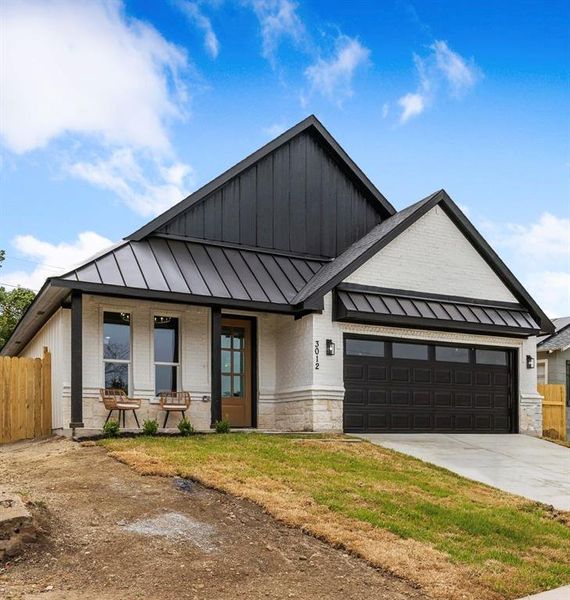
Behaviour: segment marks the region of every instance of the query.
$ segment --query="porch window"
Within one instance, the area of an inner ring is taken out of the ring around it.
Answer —
[[[155,392],[157,396],[160,392],[173,391],[177,391],[178,387],[179,351],[179,331],[178,318],[166,316],[154,316],[154,350],[155,372]]]
[[[104,312],[103,343],[104,379],[105,388],[123,389],[128,395],[129,386],[131,353],[131,340],[130,313],[120,312]]]

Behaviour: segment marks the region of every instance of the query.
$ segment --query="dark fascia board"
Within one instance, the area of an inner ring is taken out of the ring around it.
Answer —
[[[244,310],[295,315],[298,311],[292,305],[227,298],[203,296],[166,291],[150,290],[86,282],[82,282],[53,278],[51,283],[55,286],[78,290],[88,294],[150,300],[182,304],[223,307]]]
[[[146,237],[165,224],[180,213],[199,202],[212,192],[272,152],[276,149],[304,131],[313,130],[352,175],[357,182],[374,198],[387,217],[395,214],[396,210],[374,185],[314,115],[306,118],[226,171],[142,227],[125,238],[127,240],[138,241]]]
[[[506,286],[523,306],[527,308],[540,325],[542,332],[549,333],[554,331],[554,325],[522,285],[453,201],[443,188],[419,203],[417,209],[410,214],[387,234],[370,247],[351,263],[307,298],[303,302],[309,302],[316,297],[323,296],[331,290],[385,246],[399,235],[435,206],[439,204],[449,217]]]
[[[487,300],[483,299],[451,295],[420,292],[416,292],[408,290],[372,286],[350,283],[342,283],[335,287],[340,291],[365,293],[386,295],[400,297],[408,297],[414,299],[429,301],[437,301],[455,303],[464,303],[475,306],[503,308],[510,310],[520,310],[524,307],[517,303],[502,301]]]
[[[381,249],[397,237],[424,214],[439,202],[444,191],[441,190],[427,197],[424,202],[420,202],[418,208],[405,218],[397,225],[368,248],[353,261],[347,265],[307,297],[302,300],[300,306],[312,305],[313,301],[322,297],[343,281],[347,277],[361,266]],[[349,247],[345,252],[351,251]]]
[[[442,208],[479,253],[487,262],[491,268],[504,284],[513,294],[522,305],[528,308],[531,314],[539,324],[542,332],[549,333],[555,331],[554,325],[528,292],[493,249],[449,196],[445,191],[441,202]]]
[[[25,349],[30,340],[53,315],[61,306],[63,300],[56,293],[52,301],[47,297],[53,290],[48,278],[18,322],[5,344],[0,350],[0,355],[5,356],[17,356]],[[39,315],[35,323],[33,321],[35,315]],[[33,325],[32,329],[28,330],[26,329]]]
[[[425,318],[393,315],[383,315],[375,313],[366,313],[348,310],[336,299],[334,305],[334,320],[341,322],[411,328],[414,329],[447,331],[459,333],[490,335],[500,335],[515,338],[526,338],[537,334],[535,329],[517,329],[499,326],[490,326],[482,324],[430,319]]]

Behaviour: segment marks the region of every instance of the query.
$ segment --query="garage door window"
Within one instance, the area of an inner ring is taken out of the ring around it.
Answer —
[[[476,360],[477,364],[496,365],[503,366],[507,365],[507,353],[504,351],[494,350],[480,349],[476,349]]]
[[[346,354],[350,356],[365,356],[384,357],[384,342],[376,340],[358,339],[347,339],[345,345]]]
[[[435,352],[435,356],[437,361],[448,362],[465,363],[469,363],[469,349],[467,348],[443,346],[436,346]]]
[[[401,343],[392,343],[392,350],[393,358],[423,360],[428,360],[428,345]]]

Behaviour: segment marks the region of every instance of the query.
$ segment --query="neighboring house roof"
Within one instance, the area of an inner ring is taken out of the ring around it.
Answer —
[[[432,294],[415,293],[402,290],[392,290],[352,284],[340,284],[336,289],[335,319],[340,321],[382,324],[386,325],[469,331],[473,332],[512,335],[535,335],[540,329],[529,313],[516,304],[486,301]]]
[[[552,320],[556,331],[550,335],[540,337],[537,346],[537,351],[545,351],[552,352],[560,350],[563,351],[570,348],[570,317],[563,317]]]
[[[192,303],[219,303],[232,305],[232,301],[246,301],[251,307],[290,310],[290,301],[295,295],[323,266],[323,261],[250,249],[151,237],[139,242],[126,241],[68,273],[51,280],[53,285],[77,289],[87,292],[105,292],[113,294],[181,301]]]

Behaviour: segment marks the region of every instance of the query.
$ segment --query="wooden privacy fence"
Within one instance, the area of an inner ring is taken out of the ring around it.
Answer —
[[[565,385],[561,384],[538,384],[538,391],[543,397],[543,435],[552,439],[566,440],[566,394]]]
[[[0,443],[5,443],[50,435],[52,430],[51,411],[51,355],[44,346],[43,358],[0,357]]]

